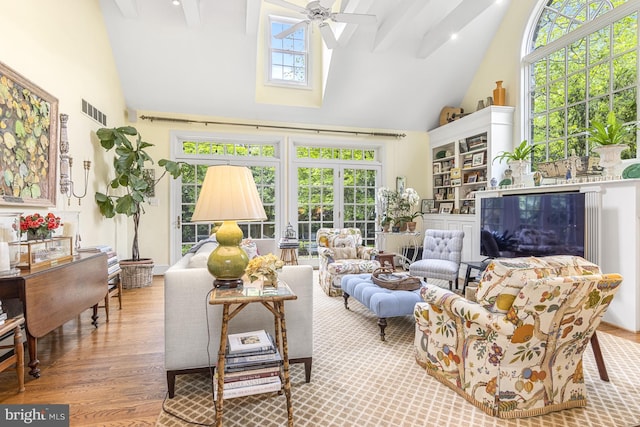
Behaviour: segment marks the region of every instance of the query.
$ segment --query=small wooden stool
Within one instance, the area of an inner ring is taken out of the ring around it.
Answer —
[[[109,322],[110,301],[110,297],[114,296],[118,296],[119,308],[121,311],[122,307],[122,282],[120,273],[121,271],[119,268],[118,270],[108,275],[108,284],[107,282],[108,289],[107,293],[105,297],[105,302],[104,306],[106,314],[106,322]],[[111,295],[115,292],[118,294],[115,295]]]
[[[12,348],[15,353],[0,363],[0,372],[5,370],[15,363],[18,380],[19,392],[25,392],[24,379],[24,351],[21,326],[24,324],[24,317],[21,315],[16,317],[9,319],[2,325],[0,325],[0,336],[7,334],[13,330],[13,345],[8,345],[0,346],[0,349],[5,349]]]

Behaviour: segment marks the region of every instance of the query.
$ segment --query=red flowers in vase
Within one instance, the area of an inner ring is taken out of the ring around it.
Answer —
[[[48,213],[44,216],[37,213],[34,214],[20,217],[20,232],[22,233],[26,232],[29,240],[46,238],[50,236],[51,232],[59,227],[61,223],[60,217],[56,217],[53,213]]]

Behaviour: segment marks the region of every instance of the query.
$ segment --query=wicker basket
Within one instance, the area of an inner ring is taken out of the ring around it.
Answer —
[[[149,263],[131,264],[125,263],[125,266],[121,261],[120,265],[121,269],[121,280],[123,289],[129,289],[145,287],[151,285],[153,280],[153,271],[154,263]]]

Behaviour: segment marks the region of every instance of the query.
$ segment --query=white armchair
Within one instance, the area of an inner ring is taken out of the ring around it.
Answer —
[[[190,261],[198,253],[186,255],[165,272],[165,366],[169,396],[174,397],[176,375],[208,371],[209,366],[216,366],[222,316],[222,306],[208,304],[207,295],[212,288],[213,278],[205,267],[190,267]],[[310,382],[313,348],[313,330],[312,326],[313,314],[313,274],[311,266],[284,266],[279,277],[289,285],[298,298],[285,303],[289,355],[290,363],[305,363],[305,381]],[[272,313],[260,304],[248,304],[229,324],[229,333],[261,329],[274,333],[274,322]],[[260,253],[265,254],[263,242],[256,241]],[[210,338],[208,350],[207,343]]]

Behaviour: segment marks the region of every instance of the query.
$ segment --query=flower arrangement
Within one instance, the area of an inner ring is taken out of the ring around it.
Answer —
[[[377,192],[377,196],[381,206],[380,212],[382,213],[381,225],[387,224],[392,220],[396,223],[407,222],[412,221],[423,213],[419,211],[411,212],[413,206],[419,204],[420,197],[416,190],[412,188],[407,188],[402,192],[395,191],[385,187],[380,187]]]
[[[277,270],[281,269],[285,263],[273,254],[271,253],[266,255],[256,257],[250,260],[245,270],[245,272],[251,281],[254,281],[260,278],[264,278],[266,282],[276,283],[277,279]]]
[[[26,232],[28,236],[35,236],[35,238],[45,238],[49,233],[58,228],[61,224],[61,219],[52,213],[48,213],[44,216],[37,213],[34,214],[20,217],[20,232],[22,233]]]

